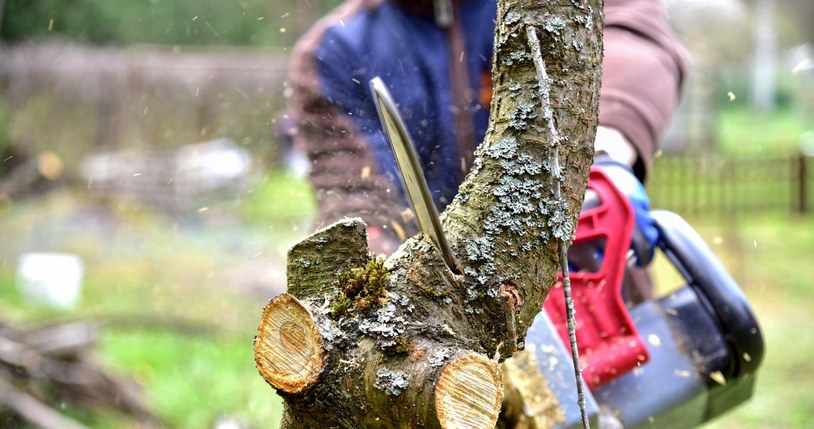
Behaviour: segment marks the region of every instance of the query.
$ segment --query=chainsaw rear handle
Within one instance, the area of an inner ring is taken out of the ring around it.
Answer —
[[[671,212],[658,210],[651,212],[659,232],[658,246],[675,266],[691,288],[696,291],[700,299],[717,321],[723,333],[725,342],[730,350],[727,373],[722,374],[728,379],[736,379],[756,373],[764,356],[764,342],[760,328],[746,297],[730,274],[697,233],[683,218]]]

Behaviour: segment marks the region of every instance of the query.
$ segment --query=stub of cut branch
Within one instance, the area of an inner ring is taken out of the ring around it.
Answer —
[[[325,366],[326,354],[323,345],[323,340],[310,310],[300,301],[287,293],[270,300],[264,309],[254,344],[254,353],[257,369],[265,380],[275,388],[284,393],[295,394],[306,392],[317,380]]]
[[[490,429],[495,427],[503,400],[503,384],[500,370],[496,361],[491,360],[480,354],[470,353],[453,360],[444,367],[435,388],[435,401],[437,416],[442,428],[447,429],[479,428]]]

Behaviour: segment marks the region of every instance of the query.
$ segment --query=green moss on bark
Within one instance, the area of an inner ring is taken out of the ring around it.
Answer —
[[[331,312],[334,317],[339,317],[355,310],[364,311],[378,304],[386,295],[385,286],[389,278],[388,273],[384,266],[384,260],[374,255],[365,266],[352,268],[340,275],[336,282],[336,286],[339,292],[331,307]]]

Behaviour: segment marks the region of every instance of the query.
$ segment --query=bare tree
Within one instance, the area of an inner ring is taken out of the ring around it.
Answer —
[[[602,0],[543,2],[528,0],[501,0],[498,5],[493,74],[494,91],[489,130],[478,151],[474,168],[441,218],[459,267],[451,271],[428,239],[421,234],[409,240],[384,262],[369,256],[363,222],[350,219],[322,229],[294,246],[288,253],[288,293],[274,299],[265,307],[255,342],[255,357],[259,371],[285,400],[284,428],[359,427],[494,428],[502,402],[503,388],[498,362],[521,348],[526,331],[556,279],[560,266],[560,250],[571,240],[591,164],[598,106],[602,52]]]

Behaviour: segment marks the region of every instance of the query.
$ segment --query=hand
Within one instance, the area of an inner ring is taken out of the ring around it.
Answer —
[[[628,166],[614,160],[602,153],[597,153],[593,164],[601,169],[621,192],[628,198],[634,211],[635,221],[631,248],[635,254],[637,266],[646,266],[651,262],[658,237],[658,231],[650,212],[650,201],[645,189]]]

